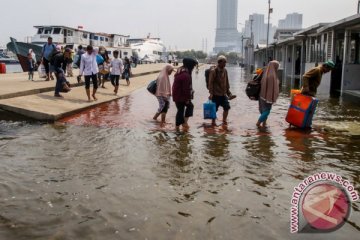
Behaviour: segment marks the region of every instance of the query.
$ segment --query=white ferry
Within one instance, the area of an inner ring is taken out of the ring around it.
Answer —
[[[151,38],[149,33],[149,35],[145,38],[136,38],[128,39],[127,41],[129,44],[133,51],[133,55],[139,59],[137,60],[141,63],[154,63],[163,62],[164,60],[166,49],[163,43],[160,39],[161,38]]]

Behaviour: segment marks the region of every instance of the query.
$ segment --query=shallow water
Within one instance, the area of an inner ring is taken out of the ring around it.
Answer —
[[[271,112],[268,129],[258,129],[254,126],[258,116],[257,102],[248,100],[244,93],[246,77],[240,68],[229,67],[232,91],[238,98],[231,101],[228,130],[221,127],[212,128],[209,121],[202,120],[202,104],[207,98],[203,71],[194,75],[195,103],[195,117],[190,120],[190,132],[174,132],[175,107],[173,103],[168,114],[168,123],[164,128],[151,119],[157,108],[157,100],[144,89],[137,91],[128,97],[109,103],[62,120],[54,124],[46,124],[2,117],[0,125],[0,239],[305,239],[303,234],[290,235],[289,222],[290,199],[294,188],[307,176],[322,171],[332,171],[351,181],[360,191],[360,140],[339,134],[317,130],[306,132],[290,129],[284,119],[289,103],[288,95],[283,94]],[[349,103],[336,100],[321,99],[315,121],[322,120],[360,120],[360,107]],[[316,235],[305,235],[307,239],[356,239],[360,234],[360,203],[353,203],[351,216],[348,222],[335,233]]]

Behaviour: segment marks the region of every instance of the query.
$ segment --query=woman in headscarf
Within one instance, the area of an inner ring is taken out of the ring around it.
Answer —
[[[172,89],[173,93],[173,100],[175,103],[177,108],[176,121],[176,130],[179,130],[180,125],[182,125],[184,130],[186,130],[190,127],[187,124],[189,117],[193,116],[193,110],[194,106],[191,102],[191,99],[193,99],[192,78],[191,75],[194,68],[198,63],[197,61],[191,58],[183,58],[183,65],[177,71],[174,77],[174,81]]]
[[[157,112],[153,118],[155,121],[161,114],[161,124],[164,124],[165,122],[166,115],[170,105],[170,102],[169,102],[171,94],[171,86],[170,82],[169,77],[172,73],[174,69],[175,68],[171,65],[167,64],[162,70],[159,75],[157,79],[157,88],[155,96],[157,97],[159,103],[159,107]]]
[[[279,62],[277,61],[270,61],[266,69],[261,81],[261,86],[259,102],[259,110],[261,114],[256,125],[259,127],[262,125],[264,127],[266,126],[266,122],[271,110],[272,106],[276,101],[279,95],[279,82],[277,74],[277,71],[279,67]]]

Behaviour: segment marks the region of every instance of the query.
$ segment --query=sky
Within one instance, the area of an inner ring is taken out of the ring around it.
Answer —
[[[215,37],[217,0],[63,0],[59,1],[49,0],[1,0],[0,23],[0,45],[7,45],[10,36],[14,37],[19,41],[24,41],[26,36],[31,36],[35,34],[34,25],[63,25],[71,27],[83,26],[85,30],[97,32],[116,33],[138,37],[144,37],[149,33],[154,37],[160,37],[167,48],[182,50],[189,49],[202,50],[203,39],[207,39],[209,51],[214,47]],[[334,22],[357,13],[357,0],[271,0],[272,12],[270,22],[277,25],[279,19],[284,19],[286,14],[295,12],[303,14],[303,27],[305,28],[321,22]],[[268,8],[268,0],[238,0],[238,25],[239,32],[251,13],[267,14]]]

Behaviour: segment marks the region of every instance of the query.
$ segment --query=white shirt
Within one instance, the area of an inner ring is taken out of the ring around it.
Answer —
[[[80,71],[80,75],[84,74],[86,76],[96,74],[99,72],[96,60],[96,54],[92,54],[90,55],[86,52],[81,56]]]
[[[111,62],[111,75],[121,75],[121,74],[123,71],[123,64],[122,60],[118,58],[114,58]]]

